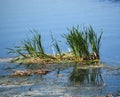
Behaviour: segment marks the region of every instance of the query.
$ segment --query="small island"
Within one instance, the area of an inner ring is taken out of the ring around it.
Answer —
[[[65,39],[69,49],[68,48],[68,52],[62,52],[57,40],[53,37],[52,33],[51,32],[51,37],[52,43],[51,47],[53,54],[48,54],[46,53],[42,44],[41,34],[36,31],[35,29],[33,32],[33,37],[22,41],[22,45],[18,46],[16,46],[12,49],[13,48],[7,48],[9,51],[9,53],[15,53],[19,56],[12,60],[12,62],[22,63],[29,64],[38,64],[36,63],[43,64],[51,64],[58,63],[56,64],[65,63],[78,63],[81,67],[90,66],[100,67],[104,66],[100,63],[100,48],[101,44],[102,32],[98,36],[93,29],[92,26],[86,27],[81,28],[83,29],[79,29],[79,26],[75,27],[70,28],[72,29],[68,29],[68,33],[63,35],[62,35]],[[54,52],[56,51],[57,53]]]

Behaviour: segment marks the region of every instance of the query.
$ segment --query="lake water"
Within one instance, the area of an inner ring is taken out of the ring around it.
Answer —
[[[50,45],[51,41],[50,34],[51,31],[56,39],[61,40],[60,44],[63,51],[67,51],[67,46],[65,46],[64,40],[61,35],[68,32],[66,28],[70,28],[77,25],[83,25],[87,26],[92,25],[95,30],[98,34],[101,30],[103,31],[102,44],[100,51],[101,55],[101,61],[107,65],[115,68],[120,65],[120,0],[0,0],[0,59],[2,58],[15,57],[12,54],[8,55],[6,48],[11,48],[16,45],[19,45],[21,40],[25,39],[27,35],[31,37],[30,30],[35,29],[39,31],[42,35],[43,44],[45,49],[47,53],[51,53]],[[47,75],[43,76],[43,80],[40,76],[30,76],[31,82],[29,82],[27,78],[19,79],[21,78],[15,79],[10,77],[7,75],[11,74],[12,70],[17,68],[17,66],[22,69],[27,67],[23,66],[18,66],[20,64],[15,64],[0,62],[1,66],[0,67],[0,71],[1,83],[5,81],[7,82],[2,85],[0,87],[0,91],[4,96],[8,91],[10,95],[24,92],[20,95],[25,95],[24,93],[32,86],[33,92],[28,91],[27,93],[30,95],[40,92],[40,95],[47,95],[46,93],[50,94],[67,96],[66,92],[67,93],[73,95],[80,95],[85,94],[85,90],[89,94],[93,95],[90,87],[84,87],[83,92],[82,89],[81,84],[73,85],[71,81],[66,83],[66,79],[68,82],[68,78],[67,74],[71,76],[74,67],[70,67],[66,69],[62,69],[60,73],[62,76],[57,77],[55,74],[57,72],[56,70],[52,72]],[[120,91],[120,87],[115,86],[120,86],[119,81],[120,83],[120,79],[119,71],[115,70],[111,72],[106,72],[110,70],[105,68],[101,70],[103,75],[108,77],[104,77],[104,82],[107,83],[107,87],[103,88],[101,94],[101,87],[96,90],[96,86],[92,88],[96,94],[101,95],[100,94],[106,95],[109,93],[114,93],[117,95]],[[22,84],[15,83],[16,86],[11,87],[12,83],[18,81]],[[93,70],[87,70],[88,74]],[[10,87],[6,83],[10,82]],[[15,89],[17,93],[13,93]],[[53,78],[48,76],[55,76]],[[31,84],[39,82],[37,84]],[[25,87],[24,85],[29,85]],[[48,87],[46,91],[46,86]],[[18,92],[22,89],[22,91]],[[40,79],[40,81],[37,80]],[[46,81],[46,83],[43,82]],[[11,89],[11,91],[8,90]],[[108,86],[111,85],[113,86]]]
[[[104,33],[104,35],[103,33],[101,52],[101,58],[111,58],[116,60],[120,60],[120,8],[120,4],[119,0],[67,0],[43,0],[45,1],[37,0],[30,0],[32,1],[26,0],[1,0],[0,3],[0,58],[3,58],[13,56],[6,53],[7,52],[6,48],[11,48],[15,45],[18,45],[21,40],[25,39],[28,34],[28,36],[32,33],[28,30],[35,29],[42,33],[43,39],[44,48],[46,49],[46,52],[50,53],[51,51],[50,47],[49,46],[51,41],[50,36],[50,32],[52,32],[54,36],[55,37],[59,40],[63,41],[63,37],[62,39],[61,35],[68,32],[66,28],[68,27],[69,28],[73,26],[79,25],[83,25],[87,26],[92,25],[96,32],[99,33],[102,29]],[[63,46],[66,44],[62,43],[61,44],[63,51],[67,51],[67,47]]]

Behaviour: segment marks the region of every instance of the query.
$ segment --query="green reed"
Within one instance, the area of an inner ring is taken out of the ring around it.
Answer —
[[[45,54],[44,49],[42,44],[41,35],[42,34],[40,34],[36,31],[34,29],[33,33],[33,37],[31,38],[28,37],[26,40],[21,41],[22,46],[21,44],[21,46],[17,46],[13,48],[15,49],[7,48],[9,51],[9,53],[15,53],[19,55],[22,55],[23,57],[27,57],[27,55],[31,57],[39,57],[44,55]]]
[[[91,45],[92,53],[92,55],[93,53],[98,60],[100,57],[99,53],[101,44],[101,40],[103,32],[101,32],[101,33],[98,37],[97,35],[94,31],[92,27],[90,26],[88,30],[89,44]]]
[[[23,47],[25,52],[28,54],[33,57],[39,57],[45,54],[44,49],[43,47],[41,38],[41,34],[36,31],[33,32],[33,37],[32,38],[28,38],[27,40],[22,41]]]
[[[102,33],[98,36],[93,29],[92,26],[88,27],[82,27],[85,29],[80,30],[78,25],[77,27],[71,27],[73,28],[69,29],[68,28],[69,32],[70,33],[64,34],[64,38],[66,39],[67,44],[71,49],[71,53],[73,53],[73,54],[77,61],[78,60],[91,60],[100,59],[100,52],[99,54],[101,43]],[[46,54],[44,48],[42,44],[42,41],[41,34],[37,32],[39,31],[33,30],[33,35],[30,39],[29,37],[25,40],[22,41],[20,46],[15,46],[14,49],[8,48],[7,48],[9,51],[9,53],[15,53],[24,57],[33,57],[48,58],[57,59],[51,55]],[[51,47],[52,46],[54,46],[54,47],[58,53],[60,58],[61,60],[62,58],[62,53],[59,45],[56,39],[54,38],[53,37],[51,33],[52,43]]]
[[[72,29],[69,29],[69,33],[64,35],[68,45],[72,50],[72,51],[74,55],[77,59],[89,57],[94,54],[95,56],[96,54],[95,58],[96,56],[99,60],[100,56],[99,58],[99,53],[100,45],[102,34],[101,32],[100,36],[96,36],[98,35],[96,34],[91,26],[82,30],[79,30],[79,26],[75,27],[72,27]]]
[[[53,36],[51,32],[51,34],[52,44],[58,53],[60,57],[61,60],[62,58],[62,53],[59,45],[57,41]]]

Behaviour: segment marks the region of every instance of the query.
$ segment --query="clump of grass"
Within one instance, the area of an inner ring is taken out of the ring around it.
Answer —
[[[92,53],[98,60],[100,57],[100,52],[99,54],[101,43],[101,39],[103,32],[101,32],[101,33],[98,37],[97,35],[94,31],[92,27],[90,26],[88,30],[88,34],[89,42],[92,52]]]
[[[41,61],[51,61],[51,59],[56,59],[53,61],[68,61],[73,62],[77,61],[81,62],[81,61],[86,64],[88,64],[92,62],[90,61],[94,62],[98,61],[100,58],[100,54],[99,52],[101,44],[102,33],[98,36],[90,25],[90,27],[87,27],[81,30],[80,31],[79,26],[75,27],[70,28],[72,29],[68,29],[70,33],[64,34],[64,39],[65,37],[68,46],[70,47],[71,51],[68,53],[63,53],[61,50],[59,45],[57,41],[53,36],[51,32],[51,36],[52,42],[51,46],[53,46],[56,50],[58,54],[55,54],[54,51],[52,55],[50,55],[46,54],[44,48],[42,44],[42,40],[40,32],[39,34],[36,30],[33,30],[33,37],[31,38],[28,37],[25,41],[24,39],[21,43],[23,44],[20,46],[15,46],[14,49],[8,48],[10,54],[11,53],[15,53],[24,57],[25,58],[30,58],[32,57],[37,59],[39,58],[44,60]],[[56,55],[53,55],[54,54]]]
[[[91,57],[95,57],[92,59],[98,59],[100,58],[99,53],[100,45],[102,34],[101,32],[100,36],[96,36],[98,35],[96,34],[91,26],[82,30],[79,30],[79,26],[76,27],[72,27],[72,29],[69,29],[69,33],[64,35],[67,43],[70,48],[71,48],[73,53],[77,60],[82,60],[83,58],[87,60],[88,59],[90,58],[91,60]]]
[[[39,33],[35,30],[33,32],[33,37],[31,38],[28,37],[26,40],[21,41],[21,44],[23,45],[19,46],[15,46],[14,49],[8,48],[6,48],[10,51],[7,53],[15,53],[24,57],[24,58],[31,57],[36,57],[45,58],[49,58],[56,59],[54,57],[50,56],[49,55],[45,53],[44,48],[42,44],[41,34]]]
[[[70,31],[69,29],[69,33],[64,35],[66,39],[67,43],[72,50],[73,54],[75,55],[76,59],[79,59],[89,55],[88,46],[87,33],[85,32],[86,33],[79,31],[79,25],[77,28],[73,27],[72,28]]]
[[[29,37],[28,39],[23,41],[22,43],[23,45],[24,51],[32,57],[40,57],[44,55],[45,54],[43,44],[42,46],[41,34],[38,33],[38,32],[34,30],[35,33],[33,33],[33,37],[30,39]]]

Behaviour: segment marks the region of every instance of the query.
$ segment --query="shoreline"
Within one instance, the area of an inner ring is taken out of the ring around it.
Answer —
[[[36,64],[49,65],[50,64],[54,65],[55,64],[61,65],[59,64],[78,64],[78,68],[81,69],[96,68],[100,68],[106,66],[99,61],[101,60],[96,60],[82,61],[68,60],[63,60],[57,59],[59,60],[48,59],[42,58],[44,59],[40,58],[32,58],[34,57],[28,58],[23,58],[19,56],[19,57],[5,58],[0,58],[0,62],[6,62],[15,63],[28,65],[31,64],[35,65]]]

